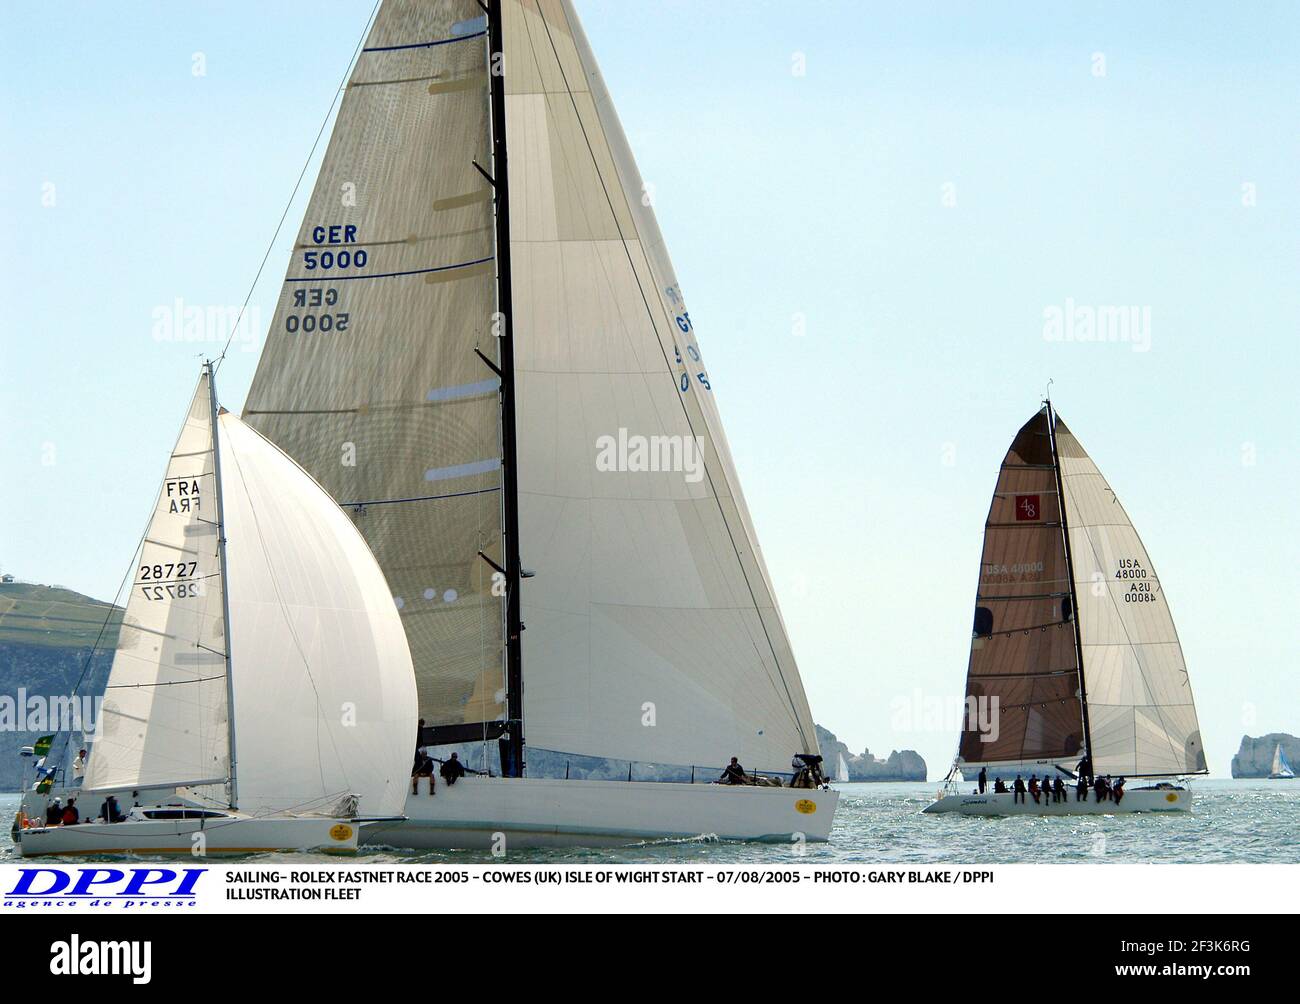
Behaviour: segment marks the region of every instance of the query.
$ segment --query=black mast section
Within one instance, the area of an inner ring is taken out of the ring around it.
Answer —
[[[513,330],[509,190],[506,132],[504,31],[501,0],[488,0],[489,60],[496,235],[500,357],[503,464],[503,527],[505,551],[507,712],[509,732],[508,750],[510,763],[502,765],[506,776],[524,776],[523,689],[521,650],[521,571],[519,531],[515,376]]]
[[[1049,438],[1058,497],[1058,502],[1069,586],[1069,594],[1075,639],[1078,680],[1086,751],[1091,770],[1093,752],[1083,662],[1080,616],[1063,486],[1056,436],[1056,417],[1049,398],[1046,403]]]

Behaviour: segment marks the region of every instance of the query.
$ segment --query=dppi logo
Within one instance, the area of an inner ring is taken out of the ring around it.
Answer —
[[[21,868],[15,886],[4,897],[4,908],[33,908],[76,901],[93,906],[131,908],[193,906],[197,902],[194,889],[205,868],[136,868],[128,869],[106,868]]]

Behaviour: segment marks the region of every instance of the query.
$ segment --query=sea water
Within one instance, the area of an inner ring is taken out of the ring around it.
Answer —
[[[921,810],[937,795],[938,782],[836,784],[841,796],[830,841],[801,848],[786,845],[720,841],[708,838],[656,842],[622,848],[515,851],[508,856],[509,863],[785,864],[920,863],[986,864],[1005,863],[1300,863],[1300,780],[1286,781],[1216,779],[1191,782],[1195,805],[1192,813],[1145,813],[1114,816],[984,817],[951,814],[922,815]],[[362,848],[355,859],[362,862],[471,863],[499,861],[485,851],[407,852]],[[13,795],[0,797],[0,818],[6,824],[0,837],[0,860],[17,860],[8,829],[19,800]],[[256,860],[302,860],[304,855],[256,855]]]

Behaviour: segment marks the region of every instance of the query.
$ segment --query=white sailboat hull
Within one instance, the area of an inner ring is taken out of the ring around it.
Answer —
[[[1032,796],[1026,794],[1024,802],[1017,802],[1013,793],[960,794],[941,796],[922,810],[926,813],[956,813],[964,815],[995,816],[1031,815],[1039,816],[1086,815],[1111,815],[1148,812],[1192,812],[1193,795],[1189,789],[1127,789],[1118,805],[1113,801],[1096,802],[1091,791],[1087,801],[1074,801],[1074,789],[1068,789],[1066,801],[1055,802],[1045,799],[1035,802]]]
[[[1287,771],[1283,772],[1271,773],[1268,778],[1270,779],[1278,780],[1295,779],[1296,775],[1292,772]]]
[[[439,779],[433,797],[429,797],[426,779],[420,779],[419,794],[408,796],[404,820],[367,826],[360,837],[363,844],[416,849],[459,848],[493,848],[502,844],[506,850],[547,847],[614,846],[706,836],[721,839],[775,842],[828,841],[839,794],[833,790],[639,782],[469,777],[449,787]]]
[[[19,829],[15,831],[17,849],[23,857],[54,855],[195,855],[196,846],[202,846],[201,856],[308,850],[347,854],[357,850],[359,826],[352,820],[317,817],[251,817],[234,815],[217,819],[133,820],[112,824],[98,823]]]

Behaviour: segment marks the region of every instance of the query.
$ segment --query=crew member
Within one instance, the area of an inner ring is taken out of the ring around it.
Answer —
[[[733,756],[728,764],[719,780],[720,783],[736,785],[745,783],[745,772],[743,766],[738,762],[738,758]]]
[[[100,814],[106,823],[117,823],[125,821],[125,817],[120,811],[115,795],[109,795],[101,806]]]
[[[418,783],[420,778],[425,777],[429,778],[429,795],[434,795],[433,762],[425,747],[421,746],[417,750],[415,755],[412,773],[412,794],[418,794]]]
[[[449,759],[444,761],[440,769],[440,774],[448,786],[454,785],[458,779],[464,776],[466,772],[464,765],[460,761],[456,752],[452,752]]]
[[[978,788],[979,794],[983,794],[986,792],[987,782],[987,774],[986,767],[982,766],[978,775]]]
[[[1013,804],[1018,802],[1022,803],[1026,801],[1025,797],[1026,787],[1021,775],[1018,774],[1013,785]]]

